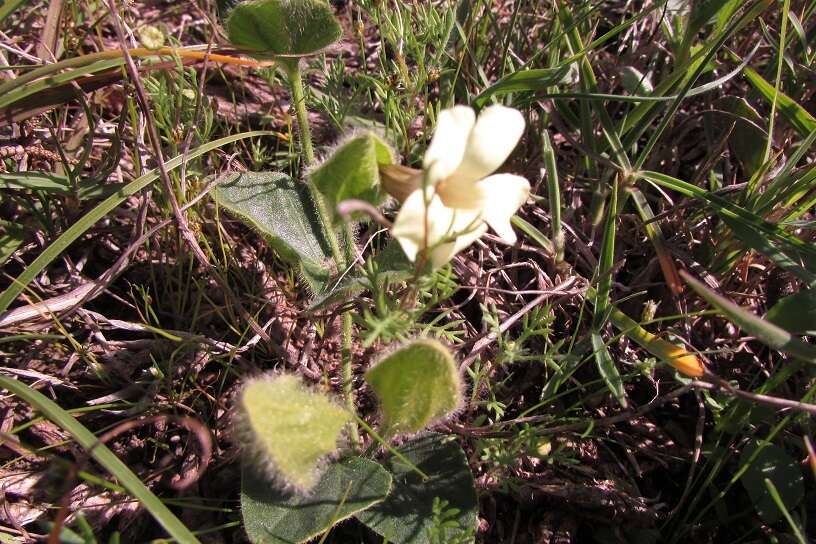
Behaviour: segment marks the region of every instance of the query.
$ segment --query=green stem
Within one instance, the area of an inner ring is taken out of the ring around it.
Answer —
[[[286,73],[292,97],[292,101],[296,111],[296,115],[300,136],[300,142],[304,165],[308,167],[313,165],[315,161],[315,156],[311,133],[305,101],[305,97],[299,61],[295,60],[288,60],[280,62]],[[332,255],[339,270],[345,266],[345,260],[341,252],[336,233],[332,226],[331,216],[322,195],[307,176],[306,182],[318,213],[319,219],[328,240]]]
[[[388,442],[369,426],[363,419],[356,415],[355,414],[355,419],[360,426],[374,438],[374,440],[384,447],[389,452],[419,475],[424,480],[428,480],[430,477],[418,467],[398,451],[388,444]]]
[[[356,413],[355,400],[353,385],[352,358],[352,317],[351,312],[347,311],[342,314],[343,326],[343,344],[342,353],[343,387],[347,410],[352,413]],[[351,441],[355,450],[359,445],[360,439],[358,429],[356,424],[352,424],[350,429],[351,437]]]
[[[545,128],[542,133],[542,138],[543,156],[545,160],[548,193],[551,217],[552,238],[555,255],[555,265],[560,266],[564,259],[565,249],[565,242],[561,224],[561,204],[559,182],[556,161],[548,132]]]
[[[282,61],[288,79],[300,134],[300,143],[304,162],[307,167],[315,164],[315,156],[306,106],[301,72],[298,60]],[[306,182],[331,249],[332,255],[338,271],[342,271],[348,263],[352,262],[351,249],[354,240],[347,224],[344,228],[346,255],[342,255],[337,237],[337,233],[332,224],[332,219],[322,194],[307,175]],[[352,349],[352,315],[347,312],[342,315],[343,322],[342,337],[342,352],[343,389],[347,408],[351,414],[356,414],[353,386]],[[357,424],[352,422],[350,431],[353,447],[356,451],[359,444],[359,434]]]

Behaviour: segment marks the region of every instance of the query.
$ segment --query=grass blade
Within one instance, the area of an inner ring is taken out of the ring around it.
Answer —
[[[511,218],[511,223],[516,227],[523,232],[539,245],[545,251],[550,254],[554,254],[554,248],[552,242],[538,229],[527,221],[516,215]]]
[[[776,88],[768,82],[757,72],[749,67],[744,70],[745,76],[751,84],[769,103],[773,104],[775,98],[778,110],[797,131],[804,138],[808,137],[810,133],[816,130],[816,118],[795,101],[780,90],[777,95]]]
[[[593,352],[601,377],[609,390],[623,409],[627,408],[628,404],[625,397],[625,393],[621,376],[600,334],[594,332],[590,335],[593,348]]]
[[[559,180],[554,151],[550,140],[548,131],[545,129],[542,133],[542,139],[543,155],[546,172],[549,205],[551,217],[552,239],[553,245],[555,249],[555,263],[557,267],[564,259],[564,246],[565,242],[564,235],[561,224],[561,204]]]
[[[97,440],[97,437],[70,414],[54,402],[22,382],[0,375],[0,385],[39,411],[46,417],[70,434],[90,455],[115,477],[127,491],[140,501],[162,527],[178,542],[184,544],[196,544],[200,542],[190,531],[142,482],[111,450]]]
[[[605,223],[600,257],[597,269],[597,286],[594,305],[595,309],[593,320],[593,330],[598,333],[605,323],[608,316],[608,311],[611,305],[610,296],[612,281],[612,270],[614,262],[617,210],[617,200],[618,186],[615,182],[610,198],[606,223]]]
[[[751,226],[733,218],[723,217],[724,222],[743,243],[761,253],[773,261],[779,267],[795,275],[804,281],[811,285],[816,283],[816,261],[790,247],[783,243],[779,243],[774,239],[763,235]]]
[[[636,187],[632,187],[628,190],[632,197],[633,202],[640,216],[644,223],[644,228],[649,239],[654,247],[662,273],[673,295],[677,296],[681,294],[682,290],[682,284],[680,281],[674,261],[670,252],[666,247],[664,236],[659,224],[654,221],[655,217],[652,209],[644,194]]]
[[[693,290],[710,304],[716,308],[730,320],[749,334],[755,336],[761,341],[772,348],[788,353],[811,363],[816,363],[816,346],[804,342],[785,330],[765,320],[742,308],[733,302],[716,293],[684,271],[680,271],[680,275]]]
[[[4,2],[0,3],[0,22],[1,22],[19,7],[23,4],[28,2],[28,0],[7,0]]]
[[[807,544],[807,541],[803,535],[800,528],[794,521],[790,513],[784,503],[777,488],[770,479],[765,478],[764,483],[773,501],[779,509],[796,537],[797,541],[801,544]]]
[[[122,203],[125,199],[153,183],[159,176],[158,171],[154,169],[134,180],[100,203],[68,229],[46,248],[0,295],[0,313],[4,312],[33,279],[49,264],[99,220]],[[258,136],[275,134],[269,131],[250,131],[229,136],[207,143],[190,152],[186,156],[182,155],[177,156],[165,163],[166,170],[170,170],[180,166],[183,162],[191,160],[217,148],[242,139]]]
[[[748,224],[762,234],[783,241],[798,252],[811,257],[816,257],[816,247],[788,234],[776,225],[765,221],[749,211],[720,196],[678,179],[658,172],[646,171],[641,171],[636,174],[637,177],[681,193],[687,196],[700,199],[716,210],[719,215],[724,218],[732,218]]]

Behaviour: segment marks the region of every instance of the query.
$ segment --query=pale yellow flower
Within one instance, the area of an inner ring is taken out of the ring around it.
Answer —
[[[410,259],[414,262],[420,252],[428,250],[427,256],[434,269],[444,265],[458,252],[464,249],[484,234],[489,226],[500,238],[509,243],[514,243],[517,239],[509,221],[529,196],[530,183],[524,177],[508,174],[491,174],[502,165],[515,147],[524,131],[525,121],[519,110],[496,105],[485,109],[477,119],[471,107],[459,106],[441,111],[436,130],[424,158],[426,182],[425,195],[422,188],[414,190],[405,200],[394,222],[392,233]]]

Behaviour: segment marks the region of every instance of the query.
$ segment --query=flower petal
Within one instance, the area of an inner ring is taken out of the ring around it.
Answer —
[[[438,116],[436,129],[430,144],[424,156],[423,164],[428,173],[429,184],[434,185],[441,180],[446,178],[458,168],[462,160],[468,140],[469,135],[475,123],[475,112],[468,106],[456,106],[453,108],[442,110]]]
[[[499,105],[495,105],[487,108],[481,113],[471,131],[459,166],[445,181],[447,194],[459,193],[466,194],[471,190],[472,184],[492,173],[504,163],[517,144],[523,133],[525,125],[524,118],[518,110]]]
[[[426,240],[431,249],[429,256],[433,268],[439,268],[448,262],[457,253],[471,244],[485,233],[487,225],[482,221],[478,210],[458,210],[444,206],[438,196],[434,194],[432,188],[428,188],[430,200],[427,210],[427,221],[428,233],[425,237],[425,204],[421,189],[413,192],[405,201],[396,218],[391,233],[397,239],[410,261],[416,261],[417,256],[426,246]],[[455,240],[444,241],[455,234],[459,234]]]
[[[481,213],[484,220],[496,233],[501,239],[508,243],[515,243],[516,236],[509,221],[526,200],[530,192],[530,185],[527,179],[520,176],[509,174],[497,174],[488,177],[478,182],[479,189],[485,196],[485,204]]]
[[[455,255],[469,246],[483,235],[487,231],[487,226],[480,218],[478,212],[472,212],[461,210],[455,210],[453,220],[440,239],[455,233],[461,233],[454,241],[438,245],[431,250],[430,257],[432,267],[436,269],[448,263]]]
[[[425,246],[425,219],[426,207],[421,188],[417,189],[408,196],[399,211],[391,230],[392,235],[398,240],[406,255],[411,261],[415,261],[418,252]],[[435,201],[443,207],[436,196],[432,196],[429,211],[433,210]],[[432,188],[427,189],[432,193]]]
[[[456,181],[451,181],[455,178],[450,178],[440,183],[436,186],[437,193],[445,206],[466,210],[479,210],[483,208],[485,204],[486,194],[479,184],[477,180],[467,181],[462,180]]]

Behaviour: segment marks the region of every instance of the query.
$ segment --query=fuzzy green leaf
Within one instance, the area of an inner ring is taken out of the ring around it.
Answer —
[[[785,450],[773,444],[766,444],[759,452],[741,478],[742,483],[752,500],[755,509],[762,519],[768,524],[772,524],[780,519],[781,514],[763,480],[769,479],[775,486],[785,507],[790,510],[796,507],[804,497],[804,489],[803,476],[798,464]],[[740,458],[740,465],[746,464],[761,445],[755,441],[746,446]]]
[[[296,182],[285,174],[273,172],[242,172],[228,175],[219,182],[212,193],[217,203],[263,234],[283,258],[298,265],[312,290],[319,292],[323,290],[332,272],[330,248],[306,186]]]
[[[393,474],[393,489],[386,500],[356,515],[358,520],[394,544],[430,544],[429,532],[433,527],[433,504],[435,498],[447,502],[446,509],[452,519],[446,525],[445,533],[437,542],[460,542],[474,536],[477,521],[478,503],[473,480],[465,454],[456,442],[441,434],[427,433],[401,446],[397,450],[430,478],[425,480],[412,469],[393,456],[387,458],[383,465]]]
[[[329,158],[311,174],[312,181],[324,196],[330,210],[334,211],[338,203],[347,199],[358,199],[377,205],[381,203],[383,195],[380,185],[379,165],[394,163],[394,154],[390,147],[381,139],[373,133],[369,132],[353,138],[337,148]]]
[[[319,462],[337,450],[337,443],[344,426],[353,418],[349,413],[326,396],[306,389],[297,377],[288,374],[257,379],[249,383],[243,390],[240,401],[240,413],[243,429],[260,466],[268,466],[274,476],[278,476],[287,484],[297,489],[305,491],[313,487],[319,480]]]
[[[417,432],[452,412],[460,405],[462,385],[455,362],[449,351],[439,342],[432,340],[418,340],[404,346],[386,357],[366,373],[365,378],[380,400],[384,418],[383,424],[386,432],[392,434]]]
[[[226,28],[229,39],[234,46],[269,55],[294,56],[308,55],[320,51],[338,40],[342,34],[342,30],[328,3],[323,0],[251,0],[237,4],[231,12],[226,23]]]
[[[252,463],[244,463],[242,470],[241,507],[245,529],[252,544],[288,544],[306,542],[343,520],[385,499],[391,487],[392,478],[389,472],[377,463],[360,457],[349,457],[332,464],[325,471],[311,492],[306,496],[284,492],[267,482],[263,474],[259,473]]]

